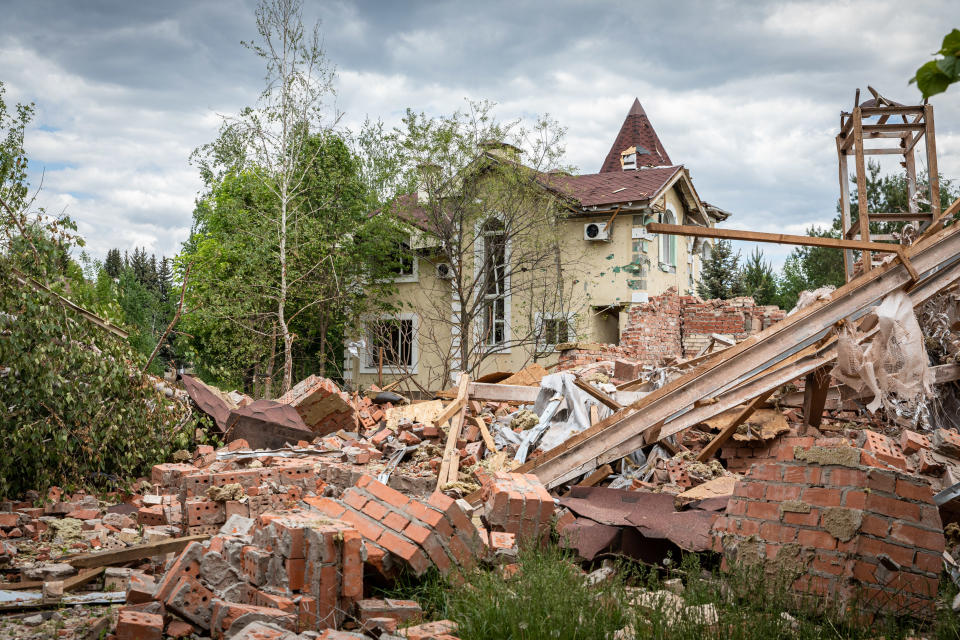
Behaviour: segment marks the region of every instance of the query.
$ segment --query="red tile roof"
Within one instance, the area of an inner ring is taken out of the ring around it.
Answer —
[[[574,176],[558,174],[545,175],[540,179],[544,185],[576,201],[581,206],[585,207],[632,202],[642,202],[648,200],[660,191],[683,167],[679,166],[643,168],[637,170],[609,172]]]
[[[619,133],[605,159],[600,169],[601,173],[622,171],[621,160],[621,153],[628,148],[633,146],[637,147],[637,166],[666,166],[672,164],[666,151],[659,139],[638,99],[633,104],[624,121]]]

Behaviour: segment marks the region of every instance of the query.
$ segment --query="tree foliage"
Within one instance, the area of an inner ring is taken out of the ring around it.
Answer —
[[[697,288],[698,294],[703,299],[727,299],[743,294],[743,287],[742,276],[740,272],[740,253],[733,254],[732,242],[725,240],[719,240],[714,245],[709,257],[704,260],[701,272],[701,278]]]
[[[740,273],[740,287],[744,295],[752,297],[758,305],[769,305],[776,304],[778,300],[777,278],[771,264],[765,260],[762,251],[756,249],[742,266]]]
[[[194,432],[189,407],[168,400],[138,369],[141,358],[126,342],[77,313],[52,292],[75,298],[87,285],[81,268],[69,255],[79,243],[71,220],[49,216],[42,210],[32,211],[26,174],[27,156],[23,149],[24,131],[33,111],[29,106],[17,105],[14,116],[0,98],[0,139],[4,145],[0,170],[0,406],[4,407],[0,421],[0,496],[17,497],[30,488],[42,490],[55,483],[68,489],[79,485],[118,486],[166,459],[171,451],[188,443]],[[104,286],[99,279],[90,289]]]
[[[944,37],[941,48],[936,54],[942,57],[927,62],[919,68],[909,83],[916,83],[925,100],[931,96],[945,91],[952,84],[960,81],[960,30],[954,29]]]

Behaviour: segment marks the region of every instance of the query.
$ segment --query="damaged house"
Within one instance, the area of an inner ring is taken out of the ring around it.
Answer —
[[[351,386],[383,385],[402,378],[425,390],[445,388],[462,369],[476,376],[519,370],[534,361],[547,367],[558,362],[561,346],[579,342],[618,344],[628,331],[630,308],[670,289],[692,295],[700,275],[702,260],[710,252],[710,241],[647,233],[645,225],[654,222],[712,227],[730,214],[701,200],[685,167],[672,161],[638,100],[634,101],[598,173],[573,175],[563,171],[535,172],[522,164],[520,149],[508,143],[483,142],[481,154],[456,175],[444,176],[441,169],[429,161],[420,167],[420,189],[398,200],[394,211],[406,226],[407,240],[399,250],[394,313],[368,319],[365,333],[345,349],[344,376]]]

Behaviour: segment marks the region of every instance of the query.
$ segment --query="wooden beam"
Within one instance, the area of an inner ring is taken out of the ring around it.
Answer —
[[[483,440],[488,451],[492,453],[496,453],[497,449],[495,441],[488,428],[485,421],[480,416],[473,416],[470,418],[479,429]]]
[[[921,105],[916,106],[895,106],[863,107],[860,108],[863,116],[868,117],[880,115],[922,115],[925,108]]]
[[[928,178],[930,207],[933,214],[933,220],[937,220],[940,216],[941,208],[941,197],[939,185],[939,175],[938,171],[933,108],[932,104],[925,104],[924,109],[924,116],[925,144]]]
[[[925,131],[925,125],[921,123],[896,123],[892,124],[872,124],[861,125],[862,133],[894,132],[919,131]],[[862,113],[862,108],[854,109],[854,133],[856,136],[857,126],[858,114]]]
[[[574,381],[577,387],[584,391],[598,401],[614,411],[618,411],[622,409],[622,405],[608,395],[597,389],[577,376]]]
[[[576,486],[591,487],[603,481],[613,473],[613,469],[608,463],[599,468],[577,484]]]
[[[705,462],[711,458],[719,449],[735,432],[738,427],[742,424],[759,408],[764,404],[775,389],[771,389],[757,397],[746,407],[726,426],[703,448],[697,456],[697,460],[701,462]]]
[[[201,542],[209,538],[209,535],[193,535],[137,545],[121,549],[84,554],[62,560],[77,568],[109,566],[173,552],[178,552],[192,542]]]
[[[894,262],[867,272],[835,291],[829,299],[815,304],[794,314],[718,354],[704,365],[651,393],[620,412],[571,438],[520,467],[519,472],[534,473],[549,486],[555,486],[585,465],[601,463],[629,453],[642,438],[645,431],[663,420],[673,421],[675,415],[686,415],[695,400],[705,397],[713,397],[726,388],[734,388],[744,376],[758,373],[829,334],[836,322],[865,314],[882,297],[909,282],[911,278],[905,267]],[[960,228],[947,227],[909,247],[907,255],[924,277],[909,293],[915,304],[933,295],[960,277],[960,264],[952,262],[960,252]],[[758,387],[752,398],[766,389]],[[663,436],[673,435],[664,428]]]
[[[847,232],[853,228],[851,220],[849,182],[847,159],[838,139],[837,143],[839,176],[841,197],[840,201],[842,237],[848,238]],[[844,249],[844,263],[845,281],[848,282],[853,279],[854,273],[854,261],[853,250],[849,249]]]
[[[436,490],[440,491],[444,485],[458,480],[459,472],[459,455],[457,444],[466,416],[466,404],[468,400],[469,376],[463,371],[458,382],[458,392],[457,399],[448,406],[448,410],[452,407],[457,407],[457,412],[455,416],[451,415],[444,452],[438,474]],[[439,428],[446,420],[440,420],[447,411],[438,418],[436,423]]]
[[[868,198],[864,197],[867,193],[865,160],[863,154],[863,137],[862,112],[860,107],[855,107],[853,113],[853,128],[855,159],[855,166],[858,194],[858,224],[860,231],[861,242],[869,239]],[[870,250],[863,250],[861,256],[862,269],[865,274],[872,269],[872,259]]]
[[[830,377],[828,368],[822,367],[807,374],[805,378],[805,383],[803,409],[804,424],[814,427],[820,426],[829,388]]]
[[[469,397],[474,400],[490,402],[506,402],[529,403],[534,402],[539,392],[539,386],[511,385],[506,385],[491,383],[480,383],[472,382],[469,386]],[[448,391],[436,393],[437,397],[456,399],[455,393]]]
[[[743,230],[698,227],[690,225],[672,225],[657,223],[649,223],[646,228],[653,233],[661,233],[684,236],[706,237],[759,242],[835,248],[894,253],[898,251],[897,245],[878,243],[868,241],[769,233]]]
[[[458,384],[458,389],[456,398],[451,403],[446,406],[441,414],[434,421],[438,428],[449,420],[462,409],[467,401],[469,386],[469,376],[462,372]]]
[[[605,227],[608,231],[612,228],[611,226],[617,216],[620,212],[623,206],[618,206],[611,216],[608,220]]]

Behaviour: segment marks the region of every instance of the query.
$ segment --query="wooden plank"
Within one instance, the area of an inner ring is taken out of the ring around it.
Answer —
[[[599,468],[577,484],[576,486],[591,487],[603,481],[613,473],[613,469],[608,463]]]
[[[63,581],[63,588],[64,592],[68,592],[86,584],[93,580],[105,572],[105,567],[101,566],[87,571],[82,571],[78,573],[78,575],[66,578]]]
[[[576,386],[598,401],[614,411],[619,411],[624,407],[617,402],[617,401],[578,377],[574,381]]]
[[[535,401],[540,387],[515,385],[507,385],[487,383],[470,383],[469,388],[469,395],[471,399],[489,402],[506,402],[531,403]]]
[[[470,418],[479,429],[483,440],[488,451],[492,453],[496,453],[497,449],[494,438],[490,432],[485,421],[480,416],[472,416]]]
[[[860,107],[856,107],[853,112],[853,126],[855,161],[855,169],[858,193],[858,224],[860,232],[861,242],[869,238],[868,198],[867,197],[865,160],[863,154],[863,136],[862,113]],[[871,270],[872,266],[871,252],[867,249],[863,249],[861,254],[862,268],[864,272]]]
[[[592,404],[590,407],[589,417],[590,425],[594,425],[600,421],[599,414],[599,409],[598,405]]]
[[[924,105],[925,145],[928,175],[929,197],[933,220],[937,220],[940,216],[941,206],[941,198],[939,184],[939,177],[937,161],[933,107],[931,104]]]
[[[849,180],[848,171],[848,165],[846,156],[842,149],[838,140],[837,144],[839,164],[839,176],[841,197],[840,200],[842,237],[848,238],[847,232],[853,228],[851,220]],[[853,279],[854,273],[854,257],[852,249],[845,249],[843,253],[844,257],[844,263],[845,281],[848,282]]]
[[[916,106],[893,106],[863,107],[860,108],[863,116],[870,117],[877,115],[923,115],[924,109],[922,105]]]
[[[834,248],[846,248],[864,251],[871,251],[894,253],[898,251],[897,246],[866,241],[771,233],[729,229],[699,227],[690,225],[671,225],[659,223],[649,223],[646,228],[650,233],[660,233],[684,236],[718,238],[737,240]]]
[[[697,461],[704,462],[710,459],[719,449],[735,432],[738,427],[742,424],[759,408],[764,404],[775,389],[771,389],[757,397],[746,407],[701,450],[697,457]]]
[[[465,373],[461,373],[458,383],[458,389],[456,398],[449,404],[444,409],[435,419],[436,426],[440,427],[448,421],[463,408],[468,398],[469,384],[469,376]]]
[[[863,133],[869,133],[892,132],[896,133],[905,132],[924,131],[924,124],[920,123],[894,123],[892,124],[866,124],[861,127]],[[858,117],[862,112],[862,108],[856,108],[853,115],[854,119],[854,135],[856,135]]]
[[[910,275],[901,264],[891,263],[865,273],[836,291],[831,297],[796,313],[720,353],[701,367],[657,390],[630,406],[520,467],[519,472],[535,472],[541,480],[551,486],[586,465],[625,453],[641,439],[645,430],[689,407],[699,398],[714,396],[719,389],[734,385],[746,374],[758,373],[793,352],[824,337],[840,319],[858,317],[880,298],[910,281]],[[960,228],[947,227],[909,247],[908,252],[917,267],[926,277],[909,292],[915,303],[923,295],[929,297],[960,277],[960,264],[954,262],[960,254]]]
[[[905,149],[899,148],[866,148],[862,151],[865,156],[876,155],[904,155]],[[848,150],[846,155],[853,155],[854,151]]]
[[[459,453],[456,445],[466,417],[466,403],[468,399],[469,377],[467,373],[461,373],[458,383],[458,397],[447,407],[459,407],[458,411],[451,421],[447,434],[444,452],[439,470],[436,490],[440,491],[445,484],[458,479],[459,461]],[[437,426],[444,424],[438,420]],[[453,475],[453,480],[448,479]]]
[[[539,386],[541,379],[549,373],[541,364],[533,363],[514,374],[498,382],[499,384],[525,386]]]
[[[77,568],[98,567],[109,566],[173,552],[178,552],[192,542],[201,542],[209,538],[209,535],[194,535],[131,546],[127,548],[84,554],[61,560]]]
[[[814,427],[819,427],[822,421],[822,417],[829,387],[830,377],[828,368],[822,367],[807,374],[805,378],[804,400],[803,407],[804,424]]]

